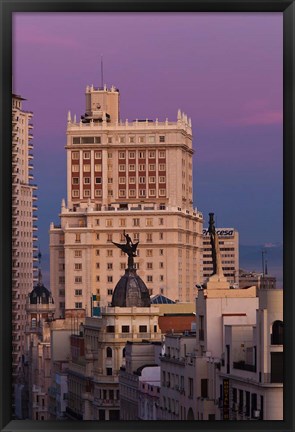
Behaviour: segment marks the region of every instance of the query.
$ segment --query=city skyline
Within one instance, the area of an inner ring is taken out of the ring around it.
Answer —
[[[192,118],[194,155],[194,206],[203,213],[206,224],[208,211],[215,211],[217,226],[235,227],[240,232],[240,244],[282,243],[282,14],[187,14],[183,13],[171,14],[122,14],[118,13],[96,14],[26,14],[18,13],[14,15],[13,58],[13,90],[26,98],[25,108],[34,112],[34,132],[35,176],[39,189],[39,241],[42,252],[48,250],[48,230],[51,221],[57,222],[61,199],[66,196],[66,169],[65,134],[68,109],[80,118],[86,85],[101,85],[101,55],[104,63],[104,82],[109,86],[113,84],[120,89],[122,101],[121,119],[133,121],[136,117],[165,120],[165,116],[175,122],[179,108]]]

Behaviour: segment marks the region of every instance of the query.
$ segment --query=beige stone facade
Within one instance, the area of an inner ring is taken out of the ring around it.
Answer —
[[[238,287],[239,285],[239,234],[237,230],[233,228],[215,228],[218,235],[223,272],[231,286]],[[210,237],[207,229],[203,228],[203,256],[202,267],[204,282],[211,276],[213,270]]]
[[[192,205],[192,134],[191,123],[187,116],[179,111],[176,122],[164,121],[137,120],[132,122],[119,120],[119,93],[113,86],[110,90],[86,87],[86,116],[79,122],[69,114],[67,128],[67,205],[63,199],[60,216],[61,226],[50,225],[50,272],[51,288],[57,307],[57,316],[63,315],[65,309],[85,308],[89,316],[92,311],[92,298],[96,295],[95,306],[106,306],[110,303],[113,289],[126,267],[126,259],[111,242],[124,242],[123,230],[127,232],[134,242],[139,241],[139,256],[135,259],[139,275],[144,281],[152,294],[161,293],[174,300],[185,302],[193,301],[196,294],[195,285],[203,280],[200,263],[202,244],[202,216]]]
[[[32,256],[36,249],[33,242],[37,240],[36,234],[37,228],[35,225],[37,218],[34,212],[36,208],[35,202],[37,198],[35,195],[36,186],[32,184],[33,176],[32,172],[33,168],[32,162],[33,158],[32,149],[33,149],[32,138],[32,126],[31,122],[33,114],[24,110],[23,105],[24,100],[21,96],[13,95],[12,100],[12,373],[14,383],[21,382],[22,357],[25,352],[25,338],[26,316],[25,308],[27,295],[33,289],[34,275],[33,262],[37,259]]]

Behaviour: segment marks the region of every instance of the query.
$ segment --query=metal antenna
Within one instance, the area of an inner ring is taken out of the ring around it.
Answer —
[[[104,82],[103,75],[103,57],[101,54],[101,88],[103,89]]]

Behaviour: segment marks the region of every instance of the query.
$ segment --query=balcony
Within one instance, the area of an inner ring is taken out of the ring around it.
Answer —
[[[245,363],[245,361],[241,360],[242,361],[234,362],[233,363],[233,368],[236,369],[248,371],[252,372],[256,372],[256,365],[253,365]]]

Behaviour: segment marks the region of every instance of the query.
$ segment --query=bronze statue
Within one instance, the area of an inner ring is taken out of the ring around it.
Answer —
[[[139,242],[133,243],[130,236],[127,234],[125,234],[125,229],[123,233],[126,240],[126,244],[120,244],[113,242],[112,243],[122,250],[122,251],[128,255],[128,269],[134,269],[134,258],[136,255],[136,249],[138,245]]]
[[[214,217],[214,213],[209,213],[209,225],[208,232],[210,235],[210,240],[212,251],[213,275],[216,274],[220,276],[223,276],[223,272],[222,268],[221,257],[219,246],[218,234],[217,233],[215,227]]]

